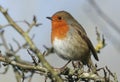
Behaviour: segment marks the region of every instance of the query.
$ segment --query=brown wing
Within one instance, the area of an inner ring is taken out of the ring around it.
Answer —
[[[99,61],[96,51],[91,42],[87,36],[84,35],[82,36],[87,43],[94,57],[97,61]]]
[[[86,33],[83,27],[78,23],[79,24],[74,25],[76,24],[72,25],[78,32],[81,37],[85,40],[88,45],[88,46],[92,53],[94,57],[97,61],[99,61],[96,51],[92,44],[92,43],[89,38],[88,38]],[[80,29],[81,26],[82,29]]]

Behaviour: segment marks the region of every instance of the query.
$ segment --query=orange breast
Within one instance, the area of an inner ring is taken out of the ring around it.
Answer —
[[[52,21],[52,27],[51,40],[52,44],[55,38],[60,39],[64,39],[66,36],[69,29],[69,28],[66,22],[64,21]]]

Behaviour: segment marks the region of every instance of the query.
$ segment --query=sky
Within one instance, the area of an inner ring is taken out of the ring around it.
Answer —
[[[33,34],[35,34],[35,38],[33,40],[38,48],[43,52],[44,50],[43,45],[45,45],[49,47],[51,47],[50,39],[51,25],[50,21],[46,19],[47,16],[51,16],[56,12],[62,10],[68,11],[68,12],[72,14],[75,19],[84,27],[87,33],[94,45],[98,44],[97,43],[96,41],[95,28],[97,26],[99,30],[105,37],[107,45],[104,49],[102,49],[100,54],[98,54],[99,56],[100,61],[98,62],[94,61],[100,67],[108,66],[108,67],[112,72],[116,72],[118,76],[119,81],[120,80],[119,75],[120,77],[120,66],[118,65],[117,65],[120,61],[119,48],[116,48],[116,46],[114,46],[114,42],[111,40],[115,40],[109,36],[113,36],[117,37],[118,40],[120,40],[118,36],[119,36],[111,27],[111,26],[101,19],[92,7],[88,2],[87,0],[80,0],[76,1],[70,0],[29,0],[0,0],[0,5],[1,5],[6,9],[8,9],[8,12],[12,18],[16,21],[21,21],[25,20],[29,22],[32,22],[32,19],[34,15],[36,16],[39,23],[41,23],[43,24],[38,27],[36,27],[32,29],[29,35],[32,37]],[[120,10],[118,10],[119,6],[119,0],[95,0],[96,2],[99,6],[116,24],[120,26],[120,22],[119,24],[120,19],[119,14],[120,16]],[[11,27],[8,27],[4,29],[6,38],[8,44],[12,44],[12,47],[13,45],[15,50],[17,47],[17,46],[13,41],[12,39],[14,38],[18,41],[20,41],[20,44],[24,43],[24,41],[22,37]],[[63,66],[66,61],[65,61],[54,54],[52,54],[45,58],[50,62],[51,65],[58,67]],[[0,75],[0,81],[12,82],[16,82],[15,79],[10,80],[4,79],[10,75],[14,77],[14,74],[12,74],[12,69],[10,69],[9,73],[6,75]],[[28,53],[24,50],[19,51],[21,58],[30,61],[31,59],[27,54]],[[0,25],[3,25],[8,24],[8,23],[1,13],[0,14]],[[23,28],[21,29],[27,30],[28,26],[24,24],[19,22],[17,23]],[[35,77],[33,80],[34,81],[39,82],[40,78],[36,79]],[[37,74],[36,77],[38,77]]]

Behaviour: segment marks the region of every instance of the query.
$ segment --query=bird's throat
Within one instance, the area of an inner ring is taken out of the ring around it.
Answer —
[[[52,22],[52,27],[51,40],[52,44],[53,43],[55,38],[60,39],[60,40],[65,38],[67,35],[68,30],[69,32],[69,28],[66,22],[62,21],[63,22],[58,23],[60,22]]]

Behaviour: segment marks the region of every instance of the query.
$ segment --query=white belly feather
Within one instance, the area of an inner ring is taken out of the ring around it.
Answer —
[[[65,38],[61,40],[57,38],[54,39],[53,46],[55,50],[55,51],[58,55],[64,59],[71,60],[69,59],[74,60],[80,60],[83,56],[84,58],[86,54],[87,56],[89,52],[88,46],[87,48],[85,47],[83,47],[87,44],[83,42],[82,44],[80,40],[81,39],[76,39],[79,37],[74,37],[74,39],[71,35],[71,37],[66,38],[68,39]]]

